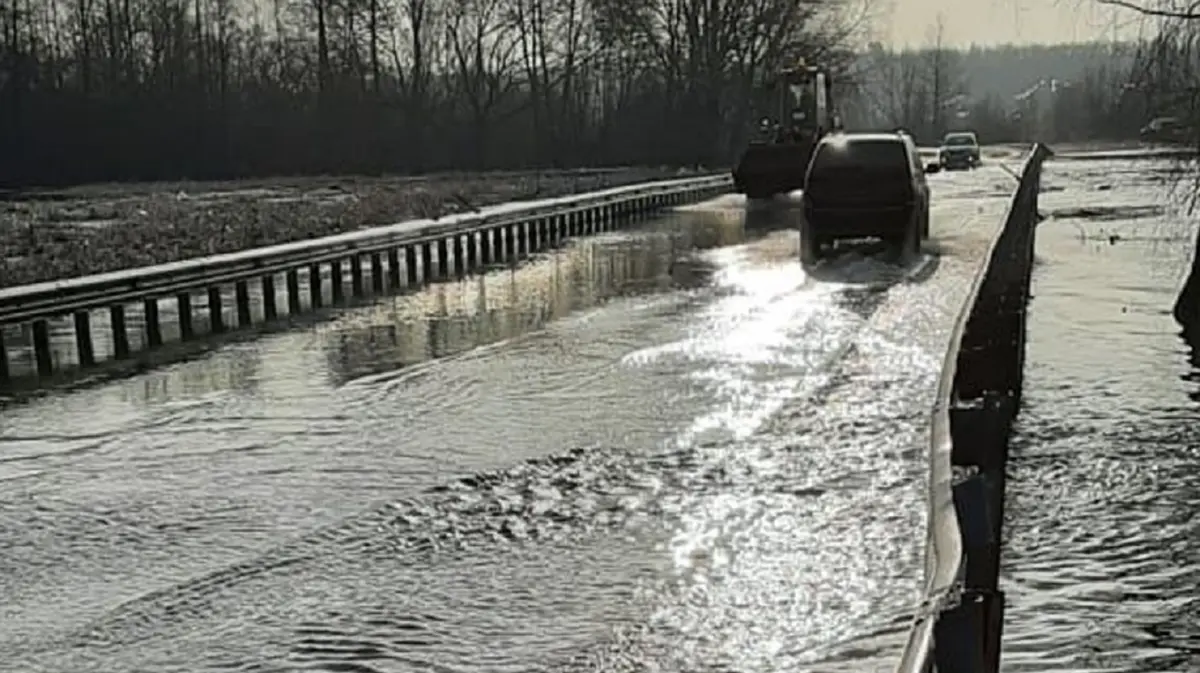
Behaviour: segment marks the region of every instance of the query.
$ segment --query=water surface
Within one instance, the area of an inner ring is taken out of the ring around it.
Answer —
[[[798,265],[793,200],[762,207],[728,197],[692,207],[634,231],[587,240],[522,267],[355,309],[316,327],[225,347],[204,359],[8,409],[0,433],[0,669],[16,671],[348,671],[891,670],[921,581],[928,413],[950,325],[1005,207],[1012,180],[997,168],[935,177],[934,241],[919,267],[905,267],[850,251],[810,277]]]
[[[1196,230],[1195,219],[1179,213],[1173,166],[1163,162],[1096,161],[1048,164],[1042,207],[1051,217],[1039,229],[1028,347],[1025,394],[1011,466],[1003,586],[1009,595],[1004,657],[1005,670],[1137,672],[1192,671],[1200,667],[1200,536],[1200,363],[1182,341],[1169,312],[1188,266]]]

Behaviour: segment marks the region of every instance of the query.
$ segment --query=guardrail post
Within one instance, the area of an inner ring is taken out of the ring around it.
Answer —
[[[330,276],[332,302],[336,305],[343,302],[345,293],[344,282],[344,277],[342,260],[333,260],[330,264],[331,271]]]
[[[480,232],[479,244],[480,248],[480,263],[485,268],[489,267],[496,263],[496,254],[499,244],[498,231],[495,227],[486,228]]]
[[[264,320],[269,322],[277,319],[278,310],[277,301],[277,294],[274,274],[265,274],[260,279],[260,287],[263,303]]]
[[[0,326],[0,384],[6,385],[10,383],[11,377],[8,352],[6,344],[6,340],[3,326]]]
[[[446,237],[441,237],[436,241],[438,272],[436,278],[440,280],[444,280],[450,278],[450,264],[449,243]]]
[[[365,291],[362,262],[362,255],[356,251],[350,256],[351,294],[352,298],[358,299],[365,296]]]
[[[130,348],[127,331],[127,326],[125,316],[125,305],[118,303],[109,307],[111,332],[113,347],[113,355],[114,359],[121,360],[129,357],[130,353]]]
[[[394,247],[387,250],[388,270],[388,284],[390,289],[394,291],[400,289],[402,285],[401,266],[399,249]]]
[[[235,282],[235,300],[238,324],[239,328],[252,325],[252,317],[250,303],[250,295],[248,282],[244,280]],[[212,288],[210,288],[210,297]]]
[[[286,272],[286,281],[288,305],[288,313],[290,317],[298,314],[302,311],[300,299],[300,293],[299,274],[297,269],[291,269]]]
[[[160,314],[158,301],[158,297],[151,297],[143,300],[143,306],[144,326],[146,337],[146,344],[147,348],[157,348],[163,345]]]
[[[220,291],[220,286],[215,285],[207,288],[208,307],[209,317],[210,333],[216,334],[223,333],[226,328],[224,321],[221,292]]]
[[[468,271],[473,272],[479,268],[479,248],[482,244],[483,233],[472,230],[467,234],[466,249],[466,263]]]
[[[372,289],[374,294],[379,295],[383,293],[385,288],[385,275],[383,265],[383,258],[379,252],[373,252],[370,257]]]
[[[311,309],[318,309],[322,307],[323,303],[323,282],[320,263],[312,263],[308,269],[308,279]]]
[[[75,311],[74,318],[74,329],[79,363],[79,367],[89,367],[95,364],[91,327],[90,314],[88,310]]]
[[[998,642],[990,635],[999,631],[995,628],[1003,617],[1003,594],[999,592],[968,591],[964,591],[959,605],[940,614],[937,618],[934,629],[934,664],[938,673],[998,673],[999,652]]]
[[[434,243],[427,242],[420,245],[421,253],[421,263],[420,280],[424,283],[428,283],[433,278],[434,270],[433,257]]]
[[[142,304],[146,330],[139,344],[149,350],[163,346],[161,306],[146,288],[153,288],[178,304],[180,340],[187,341],[197,337],[193,304],[195,293],[206,293],[208,325],[214,335],[236,327],[251,326],[256,318],[251,302],[251,283],[258,283],[263,296],[263,318],[268,322],[277,321],[282,301],[277,290],[278,274],[285,276],[288,315],[297,315],[309,308],[301,299],[300,273],[306,269],[312,309],[320,309],[325,302],[323,266],[329,263],[332,301],[335,305],[347,299],[343,265],[349,261],[353,296],[357,298],[401,288],[404,275],[411,286],[455,275],[461,277],[500,261],[518,262],[537,252],[566,245],[574,237],[612,231],[625,224],[647,218],[664,204],[718,192],[713,180],[692,180],[664,187],[639,185],[613,195],[566,198],[551,208],[537,208],[489,221],[489,217],[457,219],[440,235],[389,226],[377,232],[358,232],[330,238],[319,246],[303,246],[285,251],[282,247],[261,255],[219,255],[175,268],[157,267],[129,272],[126,286],[107,277],[73,280],[51,290],[40,287],[4,292],[11,322],[31,324],[35,334],[34,357],[41,374],[56,366],[47,342],[49,326],[71,315],[80,368],[93,365],[97,358],[95,338],[91,336],[91,310],[110,310],[114,360],[130,356],[125,303],[107,304],[107,295]],[[222,292],[223,284],[233,284],[231,316],[224,315]],[[0,343],[0,379],[9,380],[12,374],[6,352]],[[28,306],[21,303],[35,295],[40,303]],[[366,288],[364,273],[371,273],[371,288]],[[402,246],[406,271],[400,271]],[[370,255],[370,270],[364,269],[366,255]],[[436,253],[438,272],[433,271]]]
[[[194,334],[192,302],[190,292],[181,292],[176,295],[177,311],[180,330],[181,340],[185,341],[193,338]],[[114,350],[118,341],[116,334],[117,325],[120,324],[122,335],[124,334],[124,308],[120,307],[120,318],[118,319],[116,311],[119,307],[113,307]]]
[[[999,532],[997,523],[999,519],[995,497],[997,474],[980,473],[967,479],[953,487],[955,510],[959,520],[967,562],[965,584],[968,589],[996,591],[999,571]]]
[[[449,266],[454,276],[460,278],[465,275],[465,252],[463,240],[463,235],[455,233],[450,237],[451,241],[453,260]]]
[[[32,322],[33,342],[36,366],[38,375],[42,377],[49,377],[53,372],[53,366],[48,321],[40,319]]]
[[[1007,461],[1007,442],[1011,424],[1017,410],[1008,391],[989,391],[974,399],[955,401],[949,412],[950,428],[953,439],[951,462],[957,466],[977,466],[984,472],[1003,471]]]
[[[406,288],[410,289],[415,287],[419,284],[418,265],[418,245],[409,245],[405,247],[405,260]]]

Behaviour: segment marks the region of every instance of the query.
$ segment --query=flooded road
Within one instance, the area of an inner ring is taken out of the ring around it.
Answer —
[[[798,264],[793,204],[748,205],[732,196],[691,207],[629,232],[581,241],[522,267],[353,310],[316,327],[225,347],[202,359],[4,410],[0,442],[0,671],[534,671],[891,670],[921,579],[928,413],[951,322],[1005,208],[1014,181],[997,167],[978,171],[934,176],[933,241],[922,264],[906,269],[849,251],[808,278]]]
[[[1011,461],[1002,585],[1010,597],[1003,653],[1005,671],[1190,672],[1200,667],[1200,495],[1200,362],[1184,345],[1169,312],[1190,260],[1196,220],[1177,213],[1172,166],[1164,162],[1073,161],[1047,164],[1041,207],[1050,218],[1040,226],[1030,319],[1024,405]]]

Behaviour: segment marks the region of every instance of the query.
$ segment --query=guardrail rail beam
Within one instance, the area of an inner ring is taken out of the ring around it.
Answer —
[[[37,385],[68,370],[79,371],[102,361],[118,361],[172,344],[190,342],[200,337],[274,322],[316,310],[480,272],[497,265],[514,265],[536,253],[559,247],[572,237],[603,233],[676,205],[702,200],[727,192],[733,181],[725,174],[630,185],[572,196],[492,206],[476,213],[409,222],[244,251],[64,280],[0,289],[0,390],[12,387],[18,377],[11,366],[14,349],[30,351],[34,374],[23,377]],[[110,352],[97,352],[95,311],[107,311]],[[72,331],[75,359],[61,357],[52,347],[52,334]],[[15,343],[5,340],[6,327],[20,325],[22,336]],[[164,315],[174,315],[178,333],[169,334]],[[277,289],[281,277],[285,296],[281,302]]]
[[[1026,323],[1042,165],[1051,152],[1045,145],[1035,144],[1026,159],[1004,221],[976,275],[951,334],[932,415],[926,554],[926,590],[897,669],[898,673],[997,673],[1000,663],[1004,594],[998,587],[1009,435],[1020,404]]]

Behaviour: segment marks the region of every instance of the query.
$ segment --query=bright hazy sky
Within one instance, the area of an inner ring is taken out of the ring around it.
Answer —
[[[1139,32],[1135,13],[1097,6],[1092,0],[870,0],[878,17],[876,34],[880,41],[898,46],[918,46],[927,42],[940,12],[944,26],[944,40],[949,45],[1023,43],[1053,43],[1112,39],[1116,37],[1134,37]]]

